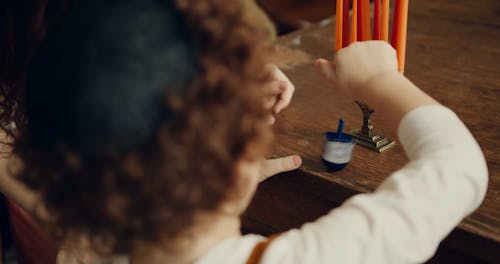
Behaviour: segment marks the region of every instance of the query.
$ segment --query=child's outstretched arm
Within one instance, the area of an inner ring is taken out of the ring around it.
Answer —
[[[316,65],[327,80],[334,83],[336,89],[348,96],[352,98],[366,103],[378,113],[396,129],[399,122],[405,114],[420,106],[438,104],[434,99],[426,94],[407,79],[397,72],[397,67],[396,52],[388,43],[381,41],[371,41],[369,42],[355,42],[347,49],[343,49],[338,52],[333,63],[323,59],[316,60]]]
[[[484,157],[477,143],[464,125],[452,111],[440,105],[397,72],[395,52],[386,42],[369,41],[352,45],[338,53],[333,64],[321,59],[316,64],[326,77],[342,92],[373,107],[381,116],[397,126],[400,140],[410,161],[401,169],[391,174],[373,193],[356,195],[325,216],[312,223],[305,224],[302,228],[284,233],[270,245],[263,258],[264,263],[422,263],[431,257],[444,237],[466,216],[476,209],[483,199],[486,191],[488,173]]]

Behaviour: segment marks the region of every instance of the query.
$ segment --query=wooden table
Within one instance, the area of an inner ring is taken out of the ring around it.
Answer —
[[[436,0],[432,1],[411,1],[409,14],[407,60],[405,75],[425,91],[456,112],[476,137],[483,150],[487,160],[490,174],[489,188],[485,200],[480,208],[461,223],[446,240],[435,259],[439,259],[441,255],[455,256],[457,260],[471,259],[492,262],[500,261],[500,154],[500,35],[500,0]],[[276,126],[277,134],[274,155],[281,156],[297,153],[302,156],[304,163],[299,170],[274,177],[261,184],[254,200],[244,217],[243,230],[268,234],[299,226],[306,221],[314,220],[356,193],[373,191],[390,173],[403,166],[407,161],[400,144],[381,154],[356,146],[351,164],[340,172],[329,172],[320,160],[325,131],[335,131],[338,118],[343,116],[346,121],[346,129],[359,128],[361,124],[361,113],[354,102],[340,95],[322,79],[313,66],[314,59],[319,57],[332,58],[333,38],[333,25],[327,20],[317,25],[289,34],[278,40],[276,61],[295,84],[296,90],[292,104],[279,116]],[[396,131],[389,131],[384,121],[374,113],[375,132],[396,139]]]

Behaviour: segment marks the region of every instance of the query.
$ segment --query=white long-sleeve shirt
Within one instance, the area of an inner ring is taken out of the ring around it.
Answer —
[[[445,107],[436,105],[420,107],[405,115],[399,126],[398,135],[401,143],[410,161],[406,166],[390,175],[373,193],[355,195],[328,214],[313,222],[305,224],[300,228],[283,233],[269,245],[259,263],[421,263],[433,256],[439,244],[463,218],[475,210],[483,200],[487,189],[488,173],[484,157],[477,143],[465,126],[453,112]],[[245,235],[224,240],[197,261],[198,264],[217,263],[245,263],[256,244],[266,238],[258,235]]]

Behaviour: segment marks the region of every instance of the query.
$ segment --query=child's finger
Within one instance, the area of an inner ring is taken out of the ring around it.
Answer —
[[[300,167],[302,163],[302,159],[297,155],[290,156],[273,159],[264,160],[262,163],[261,171],[261,175],[260,182],[276,174],[296,169]]]
[[[335,82],[336,80],[335,66],[330,62],[328,60],[322,59],[317,59],[315,63],[315,65],[322,75],[328,80]]]
[[[283,90],[280,85],[280,81],[272,81],[266,88],[264,92],[263,102],[266,109],[274,109],[274,107],[277,101],[279,96],[282,92]]]
[[[273,125],[275,123],[276,119],[273,115],[269,115],[268,119],[267,121],[269,125]]]
[[[269,85],[269,86],[268,90],[266,87],[265,96],[275,96],[281,93],[282,93],[283,89],[281,85],[281,81],[277,80],[273,80]]]
[[[282,92],[279,96],[279,98],[273,109],[273,112],[277,114],[289,105],[291,101],[295,89],[294,85],[290,82],[283,82],[285,81],[281,82]]]
[[[284,89],[281,84],[280,81],[273,81],[269,84],[269,88],[266,88],[264,95],[263,102],[264,100],[264,108],[269,109],[273,108],[274,110],[274,107],[280,95],[284,90]]]
[[[276,103],[277,99],[277,95],[273,96],[270,96],[266,98],[264,98],[264,105],[265,109],[269,109],[273,108],[273,107]]]

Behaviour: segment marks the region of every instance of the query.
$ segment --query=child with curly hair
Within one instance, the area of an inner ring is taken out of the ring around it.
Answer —
[[[256,160],[259,165],[259,180],[280,172],[297,168],[302,163],[298,155],[271,160],[263,160],[271,134],[272,115],[280,112],[290,101],[294,87],[275,66],[265,64],[265,45],[269,32],[253,23],[241,3],[179,1],[177,5],[162,1],[86,1],[76,4],[48,33],[29,68],[23,97],[18,100],[19,125],[15,136],[14,151],[23,163],[19,179],[41,196],[38,208],[46,207],[53,220],[48,220],[28,205],[28,210],[37,213],[39,220],[46,222],[61,239],[71,240],[68,234],[88,234],[89,241],[99,237],[108,248],[99,247],[98,251],[120,252],[131,247],[132,241],[160,240],[154,233],[162,233],[161,238],[175,235],[194,221],[198,209],[205,211],[216,207],[230,194],[224,190],[237,182],[234,178],[237,160]],[[69,191],[84,199],[85,187],[71,180],[69,175],[88,180],[94,196],[102,205],[116,209],[98,217],[108,223],[110,230],[117,226],[126,237],[119,243],[111,242],[102,231],[88,227],[104,209],[94,205],[89,215],[83,210],[63,212],[67,217],[58,216],[57,210],[75,209],[83,204],[50,208],[49,196],[61,201],[71,201],[64,195]],[[108,189],[109,179],[126,184],[127,178],[150,183],[142,188],[130,181],[130,193]],[[133,213],[147,219],[142,227],[116,223],[117,218],[127,223],[131,218],[127,214],[130,210],[140,210]],[[44,175],[68,174],[68,181],[56,188],[52,179],[33,172],[39,169],[45,170]],[[142,203],[167,205],[164,211],[143,207]],[[100,183],[88,175],[107,181],[100,194],[110,197],[100,200],[99,193]],[[142,202],[134,204],[126,200],[143,198]],[[139,234],[146,227],[154,234]],[[54,158],[38,163],[43,156]],[[75,223],[74,219],[81,219],[85,226]],[[166,196],[160,199],[160,192]]]
[[[410,161],[404,168],[393,173],[374,193],[357,195],[318,220],[269,239],[256,235],[240,235],[240,216],[248,205],[261,178],[273,174],[262,164],[271,142],[270,114],[281,109],[272,99],[282,90],[266,65],[265,33],[248,18],[240,1],[208,1],[180,0],[175,3],[156,0],[89,0],[76,5],[47,36],[29,68],[24,94],[26,125],[15,142],[14,151],[18,161],[18,179],[38,194],[37,215],[60,241],[72,241],[80,248],[87,246],[103,260],[121,255],[124,262],[147,263],[417,263],[430,258],[443,238],[465,216],[477,208],[484,196],[487,183],[487,170],[483,155],[475,140],[457,117],[398,73],[395,52],[386,42],[356,43],[338,53],[333,63],[323,60],[317,60],[318,69],[344,94],[369,104],[396,127]],[[292,157],[290,169],[300,165],[300,158]],[[64,254],[58,261],[67,264]]]

